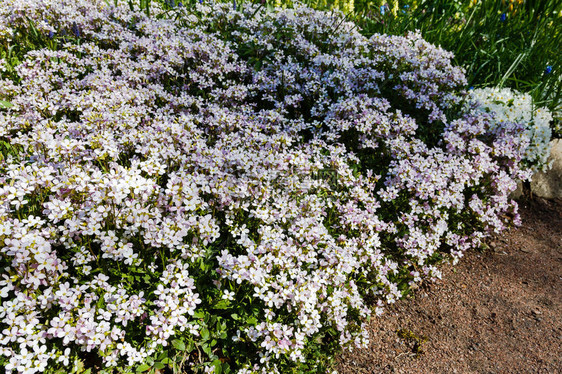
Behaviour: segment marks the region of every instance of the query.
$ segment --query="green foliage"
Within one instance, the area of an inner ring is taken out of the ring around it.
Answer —
[[[418,336],[413,332],[407,329],[399,329],[397,332],[398,337],[404,342],[416,357],[423,354],[424,352],[422,345],[428,341],[428,337],[424,336]]]

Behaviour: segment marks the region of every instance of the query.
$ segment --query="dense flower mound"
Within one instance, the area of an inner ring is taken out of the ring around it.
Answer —
[[[369,342],[363,324],[369,315],[404,295],[414,282],[440,276],[437,264],[444,259],[457,260],[491,231],[500,231],[518,212],[508,193],[531,172],[521,161],[530,142],[524,122],[498,121],[466,93],[463,71],[451,65],[451,54],[425,42],[419,35],[362,37],[340,14],[319,12],[304,7],[266,12],[256,6],[206,3],[190,8],[151,8],[152,16],[108,1],[5,0],[0,11],[0,44],[14,43],[33,32],[51,48],[30,50],[13,71],[1,60],[0,99],[12,105],[0,111],[0,267],[0,362],[10,372],[65,371],[88,367],[128,372],[181,363],[190,371],[285,372],[295,366],[309,373],[321,369],[320,352]]]

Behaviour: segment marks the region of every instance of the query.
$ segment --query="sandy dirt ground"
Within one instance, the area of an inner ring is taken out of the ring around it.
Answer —
[[[339,374],[414,373],[484,373],[488,374],[535,373],[555,374],[562,373],[562,201],[548,201],[536,198],[519,201],[523,223],[521,227],[511,229],[490,240],[488,250],[469,252],[456,266],[444,265],[442,280],[420,287],[411,298],[402,300],[388,308],[383,316],[373,319],[370,324],[371,342],[369,349],[349,351],[339,357],[337,369]]]

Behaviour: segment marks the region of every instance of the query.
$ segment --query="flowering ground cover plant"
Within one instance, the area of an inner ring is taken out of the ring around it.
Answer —
[[[436,265],[444,259],[457,261],[467,249],[478,246],[488,232],[498,232],[517,217],[517,204],[508,197],[518,180],[529,177],[534,157],[522,162],[530,143],[527,123],[500,121],[466,92],[463,71],[451,65],[451,54],[424,41],[419,35],[363,37],[337,13],[318,12],[305,7],[267,12],[257,5],[205,3],[189,7],[152,4],[149,13],[125,4],[97,1],[5,1],[0,13],[0,43],[3,47],[0,122],[0,266],[0,363],[9,372],[141,372],[169,367],[178,372],[325,372],[336,349],[368,344],[365,319],[406,294],[413,283],[441,276]]]

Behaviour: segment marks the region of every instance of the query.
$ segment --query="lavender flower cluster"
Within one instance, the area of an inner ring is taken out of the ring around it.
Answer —
[[[463,72],[451,64],[451,54],[425,42],[420,35],[364,37],[340,15],[303,8],[256,12],[256,5],[211,3],[165,10],[153,4],[154,17],[100,0],[5,0],[0,11],[0,45],[14,41],[33,21],[38,32],[61,43],[59,48],[29,51],[15,70],[18,80],[2,74],[0,97],[14,106],[0,110],[0,141],[11,149],[0,162],[0,317],[0,356],[8,372],[29,373],[76,367],[86,351],[99,356],[108,373],[115,367],[132,370],[178,337],[199,340],[205,323],[197,313],[209,305],[210,288],[220,294],[221,311],[248,301],[257,308],[255,319],[239,323],[223,343],[251,345],[256,353],[236,368],[241,373],[280,371],[279,362],[305,362],[307,348],[330,329],[341,346],[364,346],[369,342],[364,320],[373,312],[367,300],[376,300],[374,313],[401,297],[410,284],[441,276],[436,264],[445,257],[456,262],[468,248],[478,246],[487,233],[502,231],[512,215],[518,220],[516,203],[508,198],[517,181],[530,175],[521,162],[529,141],[524,125],[507,121],[499,124],[467,97]],[[212,263],[211,284],[201,285],[202,263]],[[189,363],[193,370],[212,371],[210,354],[207,361]],[[316,177],[328,169],[332,179]],[[0,60],[0,72],[6,72],[6,61]],[[79,42],[61,37],[74,34]]]

